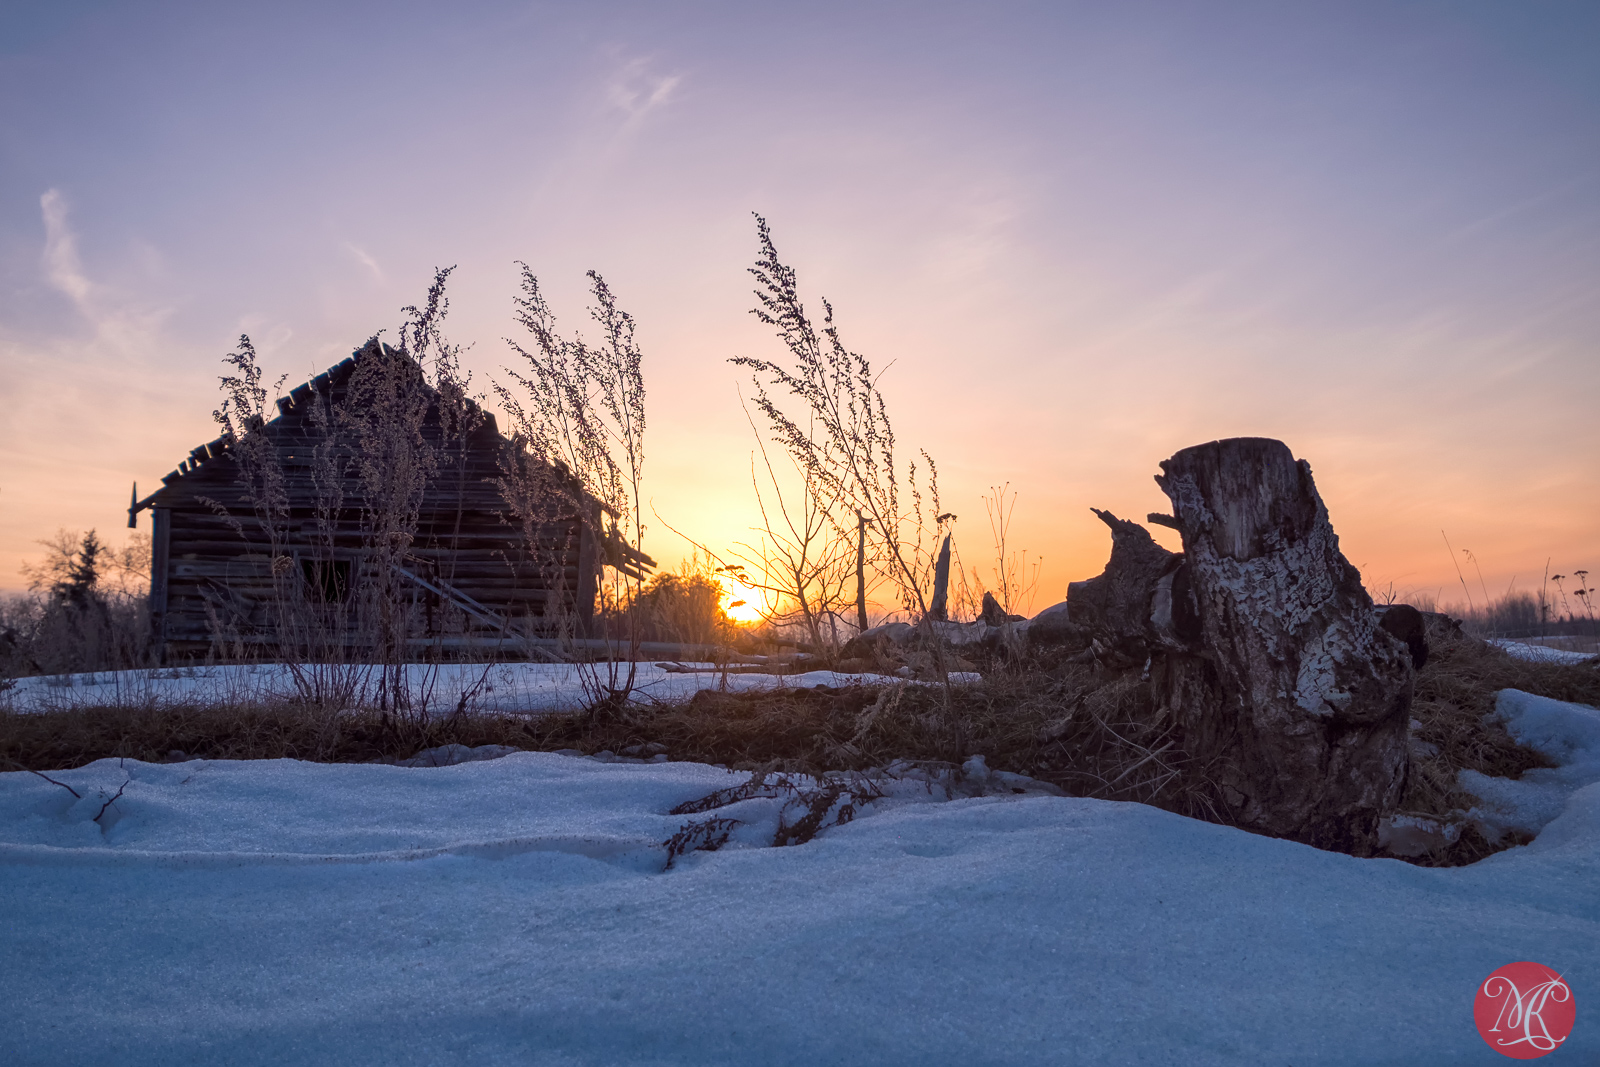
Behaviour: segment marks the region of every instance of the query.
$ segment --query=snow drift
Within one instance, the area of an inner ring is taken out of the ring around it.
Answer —
[[[110,760],[50,775],[79,793],[23,772],[0,774],[1,1060],[10,1063],[900,1063],[1471,1064],[1500,1062],[1472,1028],[1475,985],[1503,963],[1529,958],[1559,969],[1576,993],[1578,1018],[1564,1062],[1600,1052],[1600,783],[1573,770],[1537,840],[1469,867],[1437,870],[1339,855],[1127,804],[1014,793],[955,799],[914,780],[802,847],[766,848],[785,801],[757,797],[715,810],[743,827],[720,852],[689,852],[666,871],[664,842],[693,818],[670,811],[749,777],[693,763],[619,764],[538,752],[436,768],[196,761],[162,766]],[[1600,711],[1507,694],[1500,708],[1514,733],[1575,767],[1600,765]]]

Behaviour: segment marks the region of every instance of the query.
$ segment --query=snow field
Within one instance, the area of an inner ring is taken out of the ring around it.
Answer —
[[[290,667],[277,664],[146,669],[21,678],[12,689],[0,693],[0,705],[22,713],[103,705],[140,706],[191,703],[226,704],[271,701],[294,696],[297,688]],[[568,664],[513,663],[489,666],[481,664],[447,664],[432,669],[420,664],[405,667],[412,692],[428,692],[432,706],[448,711],[455,708],[462,694],[479,687],[469,706],[478,713],[523,714],[567,710],[582,706],[584,695],[580,667]],[[637,664],[634,699],[638,701],[681,699],[701,689],[717,689],[725,683],[717,672],[676,673],[651,663]],[[725,687],[734,691],[891,683],[902,679],[878,675],[843,674],[831,671],[815,671],[792,675],[728,674]],[[368,685],[376,682],[377,668],[346,667],[343,671],[366,671]],[[952,673],[954,684],[978,680],[977,674]],[[682,664],[689,667],[710,668],[711,664]]]
[[[1475,985],[1501,964],[1527,958],[1558,968],[1575,991],[1579,1019],[1559,1062],[1586,1062],[1600,1051],[1600,783],[1570,776],[1558,810],[1533,843],[1461,869],[1433,869],[1327,853],[1133,805],[1015,793],[955,799],[912,779],[803,847],[766,848],[786,801],[759,797],[688,817],[669,810],[749,777],[693,763],[611,763],[546,753],[521,753],[440,768],[227,761],[156,765],[108,760],[51,775],[83,796],[23,772],[0,774],[0,1063],[1039,1064],[1490,1064],[1504,1061],[1478,1038],[1470,1017]],[[1500,710],[1514,733],[1574,767],[1600,763],[1600,712],[1507,693]],[[744,821],[723,851],[687,853],[666,871],[664,841],[687,823],[718,815]]]
[[[1467,815],[1490,840],[1498,840],[1507,830],[1536,834],[1561,814],[1573,792],[1600,781],[1600,712],[1514,690],[1503,690],[1497,696],[1494,716],[1504,722],[1512,739],[1547,756],[1559,765],[1552,768],[1534,768],[1524,772],[1520,779],[1495,778],[1466,768],[1458,773],[1458,783],[1481,801]]]

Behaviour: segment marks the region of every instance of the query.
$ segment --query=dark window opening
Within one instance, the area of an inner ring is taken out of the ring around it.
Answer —
[[[311,590],[313,598],[324,603],[344,602],[348,597],[350,585],[350,560],[326,560],[302,559],[300,563],[303,576]]]

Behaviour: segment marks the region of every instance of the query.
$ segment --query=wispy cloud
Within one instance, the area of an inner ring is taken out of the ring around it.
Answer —
[[[68,206],[65,198],[58,189],[50,188],[39,198],[46,234],[44,261],[46,276],[52,285],[73,299],[79,310],[87,315],[91,288],[90,282],[83,272],[77,249],[76,237],[68,226]]]
[[[123,287],[158,275],[160,255],[136,246],[124,252],[122,273],[103,276],[96,272],[95,244],[74,231],[70,199],[60,188],[50,188],[39,197],[44,239],[38,263],[38,282],[68,298],[40,309],[36,319],[0,321],[0,442],[0,472],[5,472],[5,514],[0,516],[0,591],[18,588],[18,565],[37,554],[34,537],[59,525],[74,529],[96,528],[115,542],[132,480],[163,470],[204,432],[204,408],[175,388],[169,372],[187,354],[165,326],[171,310],[144,302]]]
[[[641,124],[647,116],[667,105],[683,78],[677,74],[660,74],[653,71],[651,61],[646,58],[623,59],[618,57],[616,66],[606,81],[605,94],[608,102],[625,115],[624,129],[632,129]]]
[[[51,188],[39,197],[46,242],[42,256],[44,275],[50,285],[71,298],[77,311],[94,328],[95,342],[85,353],[92,354],[98,350],[123,356],[147,357],[154,354],[161,324],[170,312],[166,309],[141,308],[118,294],[111,288],[93,281],[83,267],[79,253],[77,235],[69,223],[69,201],[59,189]]]
[[[376,259],[367,252],[349,241],[345,241],[344,246],[348,252],[372,272],[377,281],[381,283],[386,281],[384,273]]]

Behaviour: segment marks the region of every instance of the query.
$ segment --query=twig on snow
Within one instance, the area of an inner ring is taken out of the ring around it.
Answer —
[[[6,762],[40,777],[49,782],[65,789],[76,798],[82,799],[82,795],[66,783],[58,781],[36,770],[29,768],[15,760],[6,757]]]
[[[108,808],[118,800],[131,780],[131,776],[124,781],[115,794],[105,801],[100,810],[94,818],[94,822],[98,823],[100,819],[105,813]]]

